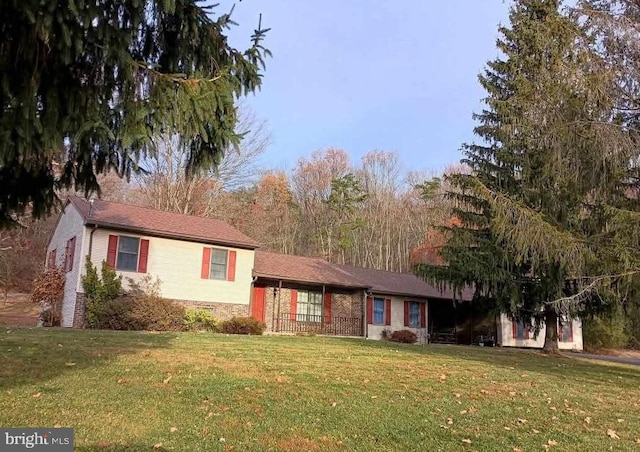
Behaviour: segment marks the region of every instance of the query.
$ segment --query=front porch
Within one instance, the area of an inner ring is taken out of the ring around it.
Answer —
[[[363,311],[363,300],[364,295],[361,291],[327,286],[306,285],[289,283],[278,281],[261,281],[254,286],[251,304],[251,316],[267,325],[266,332],[292,334],[311,334],[341,336],[364,336]]]

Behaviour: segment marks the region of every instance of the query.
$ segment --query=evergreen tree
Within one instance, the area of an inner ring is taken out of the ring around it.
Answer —
[[[189,150],[187,169],[211,168],[218,164],[225,149],[238,144],[241,137],[236,131],[236,98],[260,87],[263,58],[270,54],[261,44],[266,30],[256,29],[251,47],[243,52],[229,46],[225,32],[233,23],[229,13],[213,18],[212,6],[202,6],[198,0],[48,0],[38,1],[7,0],[0,3],[0,227],[30,206],[35,217],[48,213],[56,199],[56,190],[72,188],[88,192],[100,189],[95,175],[113,170],[123,177],[138,169],[139,159],[153,152],[151,138],[166,133],[177,134],[186,142]]]
[[[439,252],[446,265],[417,265],[416,272],[426,278],[459,289],[469,284],[476,288],[476,302],[484,302],[518,320],[532,322],[535,329],[546,326],[545,350],[557,350],[557,323],[559,314],[576,315],[598,307],[598,299],[588,290],[593,276],[607,268],[603,264],[612,257],[609,246],[613,237],[606,234],[611,203],[623,197],[628,153],[608,151],[607,131],[613,126],[612,70],[594,50],[596,43],[575,18],[560,11],[560,2],[556,0],[518,0],[510,11],[510,28],[502,27],[497,45],[504,57],[491,61],[479,79],[487,93],[485,110],[473,117],[479,122],[474,132],[483,142],[464,146],[466,158],[462,161],[472,169],[471,174],[452,175],[448,179],[454,188],[447,194],[455,203],[454,215],[460,220],[444,230],[449,240]]]

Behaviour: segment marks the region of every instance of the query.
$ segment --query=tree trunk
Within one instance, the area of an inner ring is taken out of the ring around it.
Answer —
[[[557,327],[558,323],[557,318],[557,313],[548,305],[545,309],[545,340],[543,350],[548,353],[557,353],[559,349],[558,348],[558,331]]]

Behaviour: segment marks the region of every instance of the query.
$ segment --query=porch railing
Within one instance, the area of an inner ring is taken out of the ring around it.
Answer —
[[[293,315],[289,313],[274,317],[272,330],[275,332],[292,333],[304,333],[321,334],[341,336],[362,336],[363,326],[361,318],[339,317],[333,317],[323,320],[323,316],[305,315]]]

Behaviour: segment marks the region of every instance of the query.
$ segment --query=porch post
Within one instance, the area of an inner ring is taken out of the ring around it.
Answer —
[[[321,330],[324,335],[325,332],[325,312],[326,312],[324,304],[325,304],[325,286],[323,283],[322,288],[322,302],[321,306],[322,306],[321,326]]]

